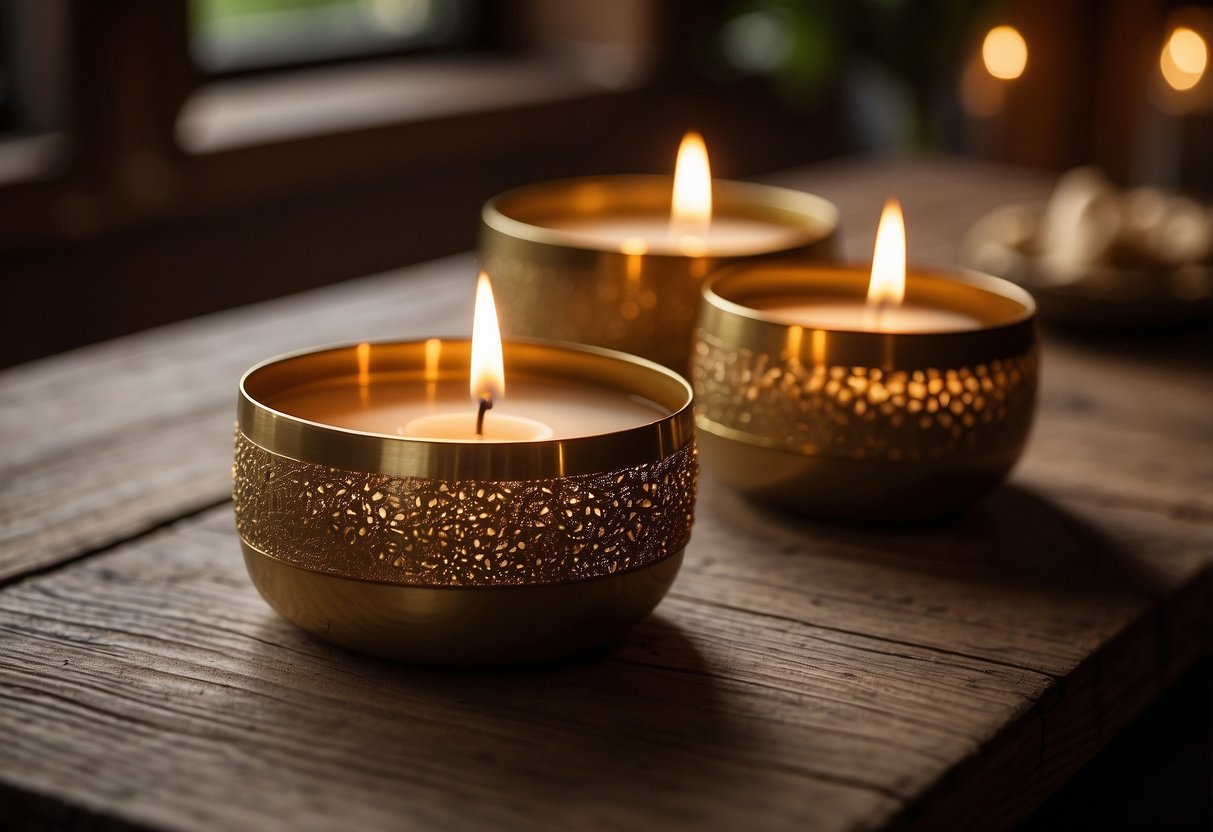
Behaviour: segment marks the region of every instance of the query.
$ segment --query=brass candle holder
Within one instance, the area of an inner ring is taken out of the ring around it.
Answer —
[[[727,264],[777,257],[823,260],[833,256],[838,219],[835,206],[818,196],[782,188],[730,181],[713,181],[713,221],[735,219],[773,225],[779,233],[748,243],[744,237],[698,248],[623,242],[617,246],[585,239],[561,226],[586,221],[625,222],[630,217],[669,218],[671,198],[671,177],[635,175],[573,179],[526,186],[498,195],[483,207],[479,250],[482,267],[493,280],[504,334],[585,343],[638,354],[683,373],[687,370],[702,281],[707,274]]]
[[[470,342],[443,340],[439,364],[423,342],[345,346],[286,356],[255,366],[240,381],[234,476],[236,522],[248,571],[260,594],[284,617],[327,641],[359,651],[395,659],[442,665],[490,665],[547,660],[610,641],[649,613],[664,595],[679,569],[692,524],[697,474],[690,387],[674,373],[643,360],[603,350],[506,341],[505,356],[512,377],[588,383],[651,400],[669,412],[665,418],[607,434],[524,442],[440,441],[358,432],[302,419],[276,407],[298,391],[335,386],[467,377]]]
[[[784,322],[759,308],[775,302],[849,299],[861,304],[868,287],[867,267],[806,267],[800,264],[774,263],[733,267],[714,277],[704,288],[693,366],[699,439],[705,468],[746,494],[809,515],[847,521],[896,523],[944,515],[976,500],[1003,480],[1022,453],[1032,420],[1037,380],[1035,306],[1029,294],[1006,281],[975,273],[910,273],[906,285],[906,302],[972,315],[980,325],[965,331],[899,333],[808,328]]]

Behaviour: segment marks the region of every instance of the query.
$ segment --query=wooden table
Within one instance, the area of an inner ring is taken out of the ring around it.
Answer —
[[[0,827],[215,829],[679,828],[704,826],[753,829],[998,828],[1013,825],[1081,765],[1210,647],[1213,527],[1213,388],[1207,355],[1147,355],[1150,350],[1046,340],[1041,408],[1029,452],[1009,484],[953,524],[905,531],[840,528],[799,521],[747,502],[705,478],[694,535],[680,580],[652,618],[604,654],[556,667],[501,673],[446,673],[393,665],[334,650],[286,624],[261,601],[244,573],[228,503],[231,429],[238,373],[258,359],[320,342],[467,332],[470,322],[473,259],[462,256],[149,332],[9,370],[0,382]],[[775,177],[834,199],[845,217],[847,254],[865,257],[883,195],[903,194],[913,257],[948,262],[971,219],[1001,202],[1042,197],[1050,183],[1022,172],[951,160],[837,162]]]

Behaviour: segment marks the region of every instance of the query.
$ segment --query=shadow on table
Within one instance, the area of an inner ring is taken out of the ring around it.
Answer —
[[[717,483],[710,487],[715,526],[734,540],[765,558],[764,549],[775,556],[798,557],[806,553],[969,580],[1113,597],[1149,595],[1162,588],[1162,578],[1144,559],[1133,555],[1112,529],[1101,527],[1044,496],[1018,485],[1004,485],[969,509],[957,515],[927,524],[889,528],[836,525],[798,517],[742,498]]]
[[[1160,577],[1143,558],[1134,556],[1111,530],[1097,526],[1044,496],[1016,485],[1005,485],[968,511],[934,532],[944,540],[952,540],[958,545],[973,541],[964,554],[978,563],[1010,578],[1063,590],[1085,590],[1107,595],[1138,594],[1162,589]]]
[[[696,789],[714,789],[732,764],[727,753],[735,734],[720,707],[717,683],[707,672],[699,652],[680,628],[656,614],[640,624],[618,643],[569,661],[507,670],[461,671],[415,667],[358,656],[332,648],[276,618],[266,618],[262,636],[266,664],[302,653],[301,667],[324,678],[323,698],[348,702],[340,733],[365,749],[363,764],[376,771],[409,776],[423,768],[426,778],[456,778],[460,783],[445,794],[469,790],[493,796],[493,802],[528,799],[556,818],[605,817],[657,783],[694,784]],[[298,719],[296,702],[267,717],[287,721]],[[316,701],[322,713],[331,713],[331,707]]]
[[[1088,765],[1016,828],[1016,832],[1052,832],[1056,830],[1096,829],[1111,832],[1138,830],[1186,832],[1213,829],[1213,711],[1213,657],[1206,657],[1146,710]]]

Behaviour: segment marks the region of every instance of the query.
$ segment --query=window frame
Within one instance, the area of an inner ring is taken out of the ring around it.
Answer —
[[[470,249],[477,233],[479,206],[492,194],[526,182],[582,174],[668,170],[681,131],[696,126],[731,149],[715,168],[726,176],[744,176],[841,151],[828,132],[810,128],[811,114],[791,115],[759,81],[722,85],[701,79],[687,56],[685,16],[703,11],[700,1],[499,0],[493,4],[494,49],[444,59],[434,55],[396,59],[400,65],[475,87],[474,71],[547,75],[552,81],[546,90],[440,107],[405,107],[377,121],[335,119],[326,126],[191,148],[181,145],[178,122],[191,103],[209,95],[228,105],[251,86],[305,79],[305,73],[347,74],[352,92],[361,88],[360,72],[382,72],[393,60],[375,59],[253,77],[207,78],[191,63],[187,0],[149,3],[145,0],[61,0],[65,10],[65,101],[58,133],[0,142],[0,288],[9,302],[0,306],[0,367],[124,333]],[[587,37],[582,11],[606,16],[616,38],[624,5],[648,26],[636,52],[642,70],[630,78],[595,77],[592,64],[565,44]],[[23,173],[5,180],[5,170]]]

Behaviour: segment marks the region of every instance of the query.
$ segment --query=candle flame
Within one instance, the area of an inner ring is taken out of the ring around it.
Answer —
[[[491,403],[504,396],[505,390],[503,352],[499,325],[490,282],[486,273],[481,272],[478,279],[475,302],[471,355],[470,393],[475,400],[486,400]]]
[[[712,189],[710,167],[706,146],[702,137],[697,132],[688,132],[683,138],[678,152],[674,177],[671,224],[686,232],[697,229],[705,232],[712,215]]]
[[[872,324],[871,328],[876,328],[881,311],[887,306],[901,304],[905,295],[906,272],[906,240],[903,214],[897,198],[889,198],[885,203],[878,226],[867,298],[867,316]]]

